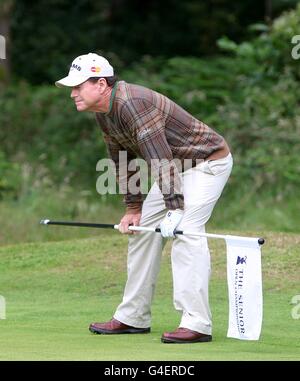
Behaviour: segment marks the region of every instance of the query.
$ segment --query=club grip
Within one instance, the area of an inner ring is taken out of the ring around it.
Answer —
[[[175,230],[174,233],[176,235],[182,235],[183,233],[183,231],[181,230]],[[161,229],[157,227],[156,229],[155,227],[155,232],[160,233],[161,231]]]

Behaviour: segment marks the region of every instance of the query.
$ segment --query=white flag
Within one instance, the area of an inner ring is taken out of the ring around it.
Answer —
[[[261,261],[261,250],[257,238],[244,238],[231,236],[226,238],[227,254],[227,277],[229,301],[229,317],[227,337],[237,338],[243,340],[258,340],[260,336],[262,322],[263,310],[262,282]]]

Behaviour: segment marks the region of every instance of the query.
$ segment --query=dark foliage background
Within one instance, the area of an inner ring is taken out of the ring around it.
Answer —
[[[251,33],[247,28],[250,24],[265,21],[268,16],[267,1],[247,0],[240,2],[225,0],[209,0],[203,1],[187,0],[183,1],[171,0],[100,0],[96,1],[80,0],[41,0],[34,2],[26,0],[15,1],[11,17],[11,33],[13,43],[11,53],[12,70],[17,78],[22,78],[36,84],[54,81],[67,67],[71,60],[84,52],[95,51],[104,55],[118,57],[119,63],[126,66],[139,59],[144,55],[169,57],[176,56],[201,56],[214,55],[219,51],[216,41],[224,35],[235,41],[239,42],[250,37]],[[296,1],[272,1],[272,17],[276,16],[284,9],[296,3]]]
[[[117,205],[117,215],[112,210],[104,216],[115,221],[122,212],[120,197],[98,195],[95,186],[99,174],[96,170],[96,161],[107,156],[105,146],[92,114],[77,113],[69,97],[69,91],[55,88],[53,82],[67,74],[70,63],[78,55],[93,51],[106,56],[114,66],[120,79],[147,86],[163,93],[225,136],[231,147],[235,163],[233,172],[213,221],[216,227],[299,231],[300,198],[300,114],[299,59],[292,58],[292,37],[300,34],[300,1],[285,0],[232,2],[225,0],[195,1],[140,1],[130,0],[99,1],[41,0],[34,3],[24,0],[1,0],[0,5],[0,33],[7,38],[7,60],[0,60],[0,221],[7,238],[0,237],[0,243],[16,240],[16,230],[21,241],[35,239],[36,229],[29,233],[23,226],[52,211],[55,217],[97,219],[106,209]],[[11,214],[15,216],[14,225],[9,222]]]

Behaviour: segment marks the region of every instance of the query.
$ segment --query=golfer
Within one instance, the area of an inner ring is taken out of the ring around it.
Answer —
[[[167,238],[172,238],[172,250],[171,254],[173,283],[173,299],[175,309],[181,313],[181,319],[177,328],[171,327],[171,332],[164,332],[161,339],[163,343],[190,343],[207,342],[212,340],[212,321],[209,303],[210,254],[206,238],[181,235],[174,236],[174,229],[198,232],[205,232],[205,227],[229,177],[232,169],[232,157],[225,139],[204,123],[191,115],[167,97],[148,88],[116,80],[113,68],[105,58],[93,53],[78,56],[72,63],[68,75],[54,84],[59,87],[67,86],[71,88],[71,97],[78,111],[94,112],[106,143],[109,155],[116,165],[116,173],[120,186],[128,185],[131,176],[136,175],[136,171],[126,171],[126,175],[119,175],[125,164],[119,160],[121,152],[127,152],[127,160],[142,158],[154,169],[154,184],[143,201],[142,192],[130,192],[130,186],[124,198],[126,210],[118,229],[125,234],[129,234],[128,257],[128,276],[122,301],[111,320],[103,323],[92,323],[89,328],[91,332],[102,334],[134,334],[150,332],[151,322],[151,306],[160,265],[162,250]],[[135,234],[127,228],[131,225],[161,228],[161,234],[146,232]]]

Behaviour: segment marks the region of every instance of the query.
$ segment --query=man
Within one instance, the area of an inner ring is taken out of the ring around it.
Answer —
[[[56,82],[57,86],[67,86],[72,88],[71,95],[78,111],[96,112],[96,119],[102,130],[109,154],[116,166],[117,178],[121,187],[127,185],[135,171],[126,171],[126,176],[122,175],[124,164],[119,159],[119,152],[126,151],[128,160],[140,157],[146,160],[147,164],[155,169],[154,174],[155,182],[144,201],[140,192],[127,192],[124,198],[126,205],[126,212],[119,225],[119,230],[125,234],[129,234],[128,259],[128,277],[122,301],[111,320],[104,323],[92,323],[89,328],[91,332],[100,334],[145,333],[150,332],[151,318],[151,305],[163,247],[166,238],[172,238],[172,266],[175,309],[181,312],[181,321],[178,328],[171,332],[163,333],[161,340],[165,343],[186,343],[207,342],[212,340],[211,332],[212,328],[208,294],[210,271],[210,256],[206,238],[181,235],[175,236],[174,229],[205,232],[205,227],[228,179],[232,168],[232,157],[224,138],[163,95],[146,88],[121,81],[116,81],[113,68],[106,59],[96,54],[91,53],[77,57],[72,63],[68,76]],[[131,225],[161,227],[161,234],[146,232],[135,234],[127,228]],[[188,162],[188,166],[179,166]]]

